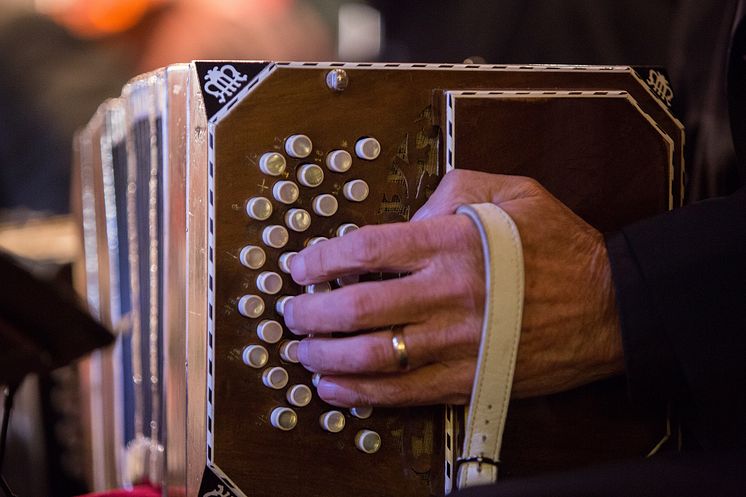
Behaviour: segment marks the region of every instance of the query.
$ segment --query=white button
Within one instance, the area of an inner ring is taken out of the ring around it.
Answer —
[[[238,310],[243,316],[251,318],[257,318],[264,312],[265,306],[263,299],[261,297],[254,295],[243,295],[238,303]]]
[[[359,275],[345,275],[347,276],[340,277],[336,279],[337,284],[341,287],[346,286],[360,282],[359,281]]]
[[[360,430],[355,437],[355,444],[358,449],[367,454],[372,454],[378,451],[381,446],[381,437],[377,432],[370,430]]]
[[[326,282],[321,282],[321,283],[309,285],[305,287],[306,294],[326,293],[331,291],[331,287],[330,283]]]
[[[269,218],[272,213],[272,204],[266,197],[253,197],[247,201],[246,208],[247,214],[253,219],[263,221]]]
[[[262,320],[257,327],[257,334],[259,338],[268,343],[272,343],[273,344],[279,342],[283,334],[283,328],[281,324],[274,320]]]
[[[365,181],[358,179],[347,182],[343,187],[343,193],[346,198],[351,201],[358,202],[362,202],[368,197],[369,193],[369,186]]]
[[[327,431],[332,433],[336,433],[341,432],[345,425],[345,418],[342,412],[335,410],[324,412],[320,417],[320,424],[323,429]]]
[[[322,377],[320,373],[314,373],[312,376],[312,383],[314,387],[318,387],[318,385]]]
[[[293,258],[298,252],[286,252],[281,254],[278,260],[278,263],[280,270],[288,274],[292,273],[291,272],[290,265]]]
[[[350,409],[350,413],[354,416],[360,419],[368,419],[372,414],[374,408],[367,406],[369,407],[354,407]]]
[[[301,134],[296,134],[287,138],[285,142],[285,150],[287,154],[294,158],[306,158],[311,154],[313,147],[312,142],[308,136]]]
[[[299,188],[293,181],[278,181],[273,187],[273,195],[276,200],[284,204],[292,204],[299,198]]]
[[[374,160],[380,155],[381,149],[380,143],[375,138],[369,137],[358,139],[355,145],[355,152],[358,157],[365,160]]]
[[[274,248],[281,248],[285,246],[290,238],[287,230],[285,227],[277,225],[270,225],[263,229],[262,236],[263,242],[267,245]]]
[[[324,172],[322,168],[315,164],[303,164],[297,171],[297,180],[303,185],[307,187],[318,187],[323,182],[324,176]]]
[[[323,195],[316,196],[313,200],[313,209],[315,213],[321,216],[328,217],[332,216],[337,212],[338,206],[338,202],[336,198],[332,195],[328,194],[321,194]]]
[[[348,151],[342,150],[335,150],[326,155],[326,164],[329,169],[334,172],[343,173],[349,170],[352,165],[352,158]]]
[[[247,267],[255,270],[260,268],[266,263],[266,255],[263,249],[259,247],[251,245],[243,247],[239,255],[240,262]]]
[[[311,246],[320,243],[324,241],[328,241],[328,238],[321,236],[319,237],[314,237],[308,240],[307,245],[307,246]]]
[[[262,375],[262,380],[265,385],[266,386],[273,389],[282,389],[287,385],[289,378],[287,371],[281,367],[273,367],[265,370]]]
[[[294,297],[292,296],[283,296],[279,298],[278,298],[276,302],[275,307],[276,310],[279,315],[284,316],[284,308],[286,303]]]
[[[312,398],[312,393],[311,389],[307,386],[302,384],[298,384],[293,386],[289,388],[286,394],[286,398],[290,404],[298,407],[302,407],[307,406],[310,402]]]
[[[260,291],[272,295],[276,294],[282,289],[283,281],[281,276],[277,273],[269,271],[265,271],[258,275],[256,283]]]
[[[289,340],[282,343],[279,350],[280,357],[284,360],[288,362],[295,363],[299,363],[298,354],[298,346],[300,342],[297,340]]]
[[[262,368],[268,362],[269,354],[266,348],[260,345],[250,345],[245,347],[242,353],[243,362],[247,365],[253,368]]]
[[[285,216],[286,225],[292,230],[298,232],[302,232],[308,229],[311,223],[311,218],[309,213],[303,209],[289,209]]]
[[[338,227],[336,231],[336,235],[339,237],[343,236],[349,233],[358,229],[360,228],[356,225],[352,223],[345,223]]]
[[[297,424],[297,415],[293,409],[286,407],[277,407],[270,413],[270,422],[274,427],[284,431],[292,430]]]
[[[276,152],[267,152],[260,157],[259,164],[260,170],[266,174],[274,176],[279,176],[285,171],[286,163],[284,156]]]

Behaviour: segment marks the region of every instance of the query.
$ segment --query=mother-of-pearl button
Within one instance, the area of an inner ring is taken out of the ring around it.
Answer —
[[[309,213],[303,209],[289,209],[285,216],[286,225],[292,230],[298,232],[302,232],[308,229],[311,223],[311,218]]]
[[[350,169],[352,165],[352,158],[348,151],[342,150],[332,150],[326,157],[326,166],[332,171],[340,173],[344,173]]]
[[[269,218],[272,213],[272,204],[266,197],[252,197],[247,201],[246,208],[247,214],[253,219],[263,221]]]
[[[286,160],[282,154],[275,152],[267,152],[260,157],[259,164],[260,170],[266,174],[273,176],[279,176],[285,171],[286,165]]]
[[[319,373],[314,373],[312,376],[312,383],[314,387],[318,387],[318,385],[322,377],[323,376]]]
[[[242,353],[242,359],[245,364],[253,368],[261,368],[267,364],[269,357],[267,349],[260,345],[250,345],[245,347]]]
[[[324,241],[328,241],[328,238],[321,236],[317,237],[314,237],[308,240],[307,245],[307,246],[311,246],[320,243]]]
[[[288,155],[294,158],[306,158],[311,154],[313,147],[312,142],[308,136],[301,134],[296,134],[288,137],[285,142],[285,150]]]
[[[380,143],[374,138],[370,137],[366,137],[358,140],[355,145],[355,152],[358,157],[365,160],[374,160],[380,155],[381,149]]]
[[[369,186],[364,180],[356,179],[346,183],[343,187],[343,194],[348,200],[356,202],[362,202],[369,196]]]
[[[287,205],[294,203],[299,197],[299,188],[293,181],[282,181],[278,181],[273,187],[273,195],[276,200]]]
[[[287,385],[289,378],[287,371],[281,367],[273,367],[265,370],[262,375],[262,380],[265,385],[266,386],[273,389],[282,389]]]
[[[283,327],[278,321],[272,320],[262,320],[257,327],[257,335],[265,342],[274,344],[281,340],[283,333]]]
[[[277,407],[270,413],[270,422],[274,427],[284,431],[292,430],[297,424],[297,415],[293,409],[286,407]]]
[[[281,270],[282,271],[288,274],[291,272],[290,265],[293,258],[298,252],[286,252],[281,254],[278,260],[278,265]]]
[[[281,248],[285,246],[290,238],[287,230],[285,227],[278,225],[272,225],[264,228],[262,235],[263,242],[267,245],[274,248]]]
[[[378,451],[381,446],[381,437],[377,432],[365,429],[367,430],[360,430],[355,437],[355,446],[361,451],[368,454],[372,454]]]
[[[263,292],[272,295],[277,294],[282,289],[283,281],[281,276],[277,273],[269,271],[265,271],[260,273],[256,280],[257,288]]]
[[[299,362],[298,355],[298,346],[300,342],[297,340],[289,340],[282,343],[279,350],[280,357],[284,360],[288,362],[297,363]]]
[[[337,212],[338,206],[338,201],[332,194],[322,194],[315,197],[312,204],[314,212],[319,215],[325,217],[333,216]]]
[[[290,404],[298,407],[302,407],[307,406],[310,402],[312,398],[312,393],[311,389],[307,386],[302,384],[297,384],[289,388],[286,394],[286,398]]]
[[[292,296],[283,296],[279,298],[278,298],[275,305],[275,309],[279,315],[284,316],[284,312],[285,304],[294,297]]]
[[[322,283],[307,285],[305,288],[306,293],[311,294],[322,293],[326,293],[331,291],[331,287],[330,283],[326,282],[320,282]]]
[[[324,176],[324,172],[322,168],[315,164],[304,164],[298,168],[296,175],[299,182],[306,187],[318,187],[323,182]]]
[[[372,414],[374,408],[367,406],[365,407],[354,407],[350,408],[350,413],[354,416],[360,419],[368,419]]]
[[[339,411],[335,410],[331,410],[326,412],[321,415],[319,419],[321,427],[325,430],[332,433],[336,433],[341,432],[345,425],[345,418],[343,413]]]
[[[245,295],[240,298],[237,306],[240,314],[246,317],[253,318],[257,318],[264,312],[265,306],[263,299],[261,297],[254,295]]]
[[[360,228],[356,225],[352,223],[346,223],[339,226],[336,231],[336,235],[339,237],[343,236],[356,230]]]
[[[263,249],[257,246],[251,245],[243,247],[239,255],[239,259],[242,264],[247,267],[255,270],[260,268],[266,263],[266,255]]]

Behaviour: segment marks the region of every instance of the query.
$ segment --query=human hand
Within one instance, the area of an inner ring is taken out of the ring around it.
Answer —
[[[484,269],[478,232],[466,216],[453,215],[459,204],[493,202],[505,210],[517,224],[523,244],[526,279],[523,324],[513,388],[514,396],[527,396],[558,392],[622,371],[621,344],[608,262],[602,237],[536,183],[529,179],[457,170],[446,175],[435,193],[410,223],[365,227],[354,233],[306,249],[293,260],[292,273],[297,283],[306,284],[329,280],[342,275],[384,271],[411,273],[402,279],[351,285],[326,294],[297,296],[286,309],[286,323],[295,333],[316,335],[301,342],[299,358],[308,369],[323,374],[318,390],[321,398],[335,405],[405,405],[443,402],[460,403],[468,401],[475,368],[484,302]],[[410,361],[408,371],[399,371],[390,331],[379,331],[342,338],[323,337],[326,332],[347,332],[394,325],[402,325]]]
[[[343,276],[380,272],[409,272],[403,278],[356,283],[325,293],[298,295],[285,306],[285,323],[295,333],[315,335],[301,341],[298,352],[300,360],[306,368],[324,375],[318,386],[319,397],[332,404],[348,406],[379,405],[410,405],[440,403],[466,403],[470,394],[479,343],[484,302],[484,272],[479,235],[471,220],[461,215],[445,215],[415,223],[401,223],[364,227],[340,238],[329,240],[305,249],[292,260],[292,275],[296,282],[306,285],[331,280]],[[402,372],[392,344],[392,333],[388,328],[342,338],[323,336],[332,332],[351,332],[394,326],[401,325],[408,353],[408,369]]]

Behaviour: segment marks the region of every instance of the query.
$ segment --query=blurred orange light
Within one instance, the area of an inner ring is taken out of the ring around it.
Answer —
[[[97,37],[104,36],[125,31],[136,25],[148,11],[151,7],[165,2],[159,0],[75,0],[62,2],[45,2],[44,8],[45,12],[79,36],[90,37]]]

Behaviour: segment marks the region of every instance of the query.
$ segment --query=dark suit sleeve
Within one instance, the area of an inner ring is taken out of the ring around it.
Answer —
[[[746,187],[731,196],[699,203],[627,227],[606,239],[613,276],[621,322],[626,366],[632,398],[651,405],[672,404],[700,444],[706,448],[746,447]]]

